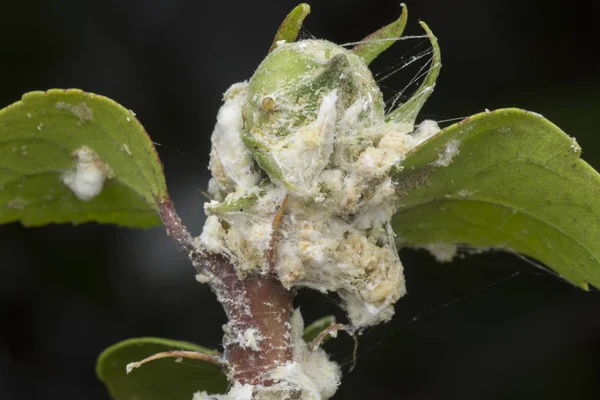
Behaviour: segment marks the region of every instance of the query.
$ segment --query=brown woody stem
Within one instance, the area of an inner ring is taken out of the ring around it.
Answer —
[[[292,303],[295,293],[284,288],[276,278],[269,276],[250,276],[241,280],[237,275],[235,268],[228,258],[220,254],[210,254],[199,247],[178,216],[171,201],[167,199],[160,204],[160,215],[168,234],[172,237],[179,249],[185,253],[191,261],[197,272],[208,277],[210,286],[217,296],[227,315],[229,322],[225,327],[223,360],[227,367],[230,378],[243,384],[271,384],[267,372],[282,364],[292,361],[290,342],[291,337],[289,320],[292,312]]]

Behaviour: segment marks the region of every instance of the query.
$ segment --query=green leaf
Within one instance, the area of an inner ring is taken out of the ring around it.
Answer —
[[[575,140],[538,114],[516,109],[504,109],[475,115],[447,128],[408,154],[397,177],[400,196],[399,209],[392,222],[401,247],[425,247],[432,244],[465,244],[479,248],[497,248],[525,254],[540,261],[574,284],[587,290],[588,283],[600,288],[600,175],[580,158],[580,149]]]
[[[423,106],[433,91],[441,68],[441,52],[438,41],[426,23],[420,22],[421,25],[426,32],[430,40],[433,50],[431,64],[425,78],[418,89],[409,100],[401,105],[387,116],[386,120],[390,122],[407,125],[408,131],[412,131],[416,119]]]
[[[216,353],[200,346],[186,342],[155,338],[137,338],[123,341],[108,348],[100,355],[96,367],[97,376],[105,383],[113,399],[120,400],[136,399],[143,400],[191,400],[194,392],[205,391],[209,393],[224,393],[228,386],[226,376],[219,367],[211,363],[199,360],[185,359],[179,363],[173,358],[159,359],[143,365],[133,370],[130,374],[125,373],[127,364],[138,361],[160,352],[176,350],[196,351],[212,355]]]
[[[401,37],[404,31],[407,22],[408,14],[407,8],[405,4],[401,4],[402,10],[399,19],[369,35],[359,42],[352,50],[356,54],[364,60],[365,64],[369,65],[373,60],[387,49]]]
[[[277,32],[269,52],[273,51],[277,46],[277,42],[283,40],[289,43],[295,41],[302,26],[303,21],[310,12],[310,6],[305,3],[301,3],[290,12],[281,24]]]
[[[157,213],[159,201],[167,196],[166,187],[161,165],[153,145],[144,129],[131,112],[108,98],[78,90],[55,90],[26,93],[20,101],[0,110],[0,223],[20,221],[27,226],[69,222],[78,223],[93,221],[139,227],[146,227],[161,224]],[[88,178],[96,192],[83,182],[84,170],[88,171]],[[74,190],[64,183],[70,180]],[[104,184],[99,176],[105,177]]]
[[[303,337],[305,342],[309,343],[313,341],[319,334],[327,328],[336,322],[335,316],[329,315],[331,316],[326,316],[315,321],[305,328],[303,333]],[[328,335],[323,339],[323,343],[327,341],[332,337]]]

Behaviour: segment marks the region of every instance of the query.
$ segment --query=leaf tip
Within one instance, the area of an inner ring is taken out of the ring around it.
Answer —
[[[401,105],[389,114],[387,118],[387,122],[401,123],[409,125],[412,129],[419,113],[435,87],[438,76],[442,65],[441,60],[441,52],[437,38],[433,33],[427,24],[423,21],[419,21],[420,25],[425,31],[430,41],[432,48],[432,55],[431,64],[425,78],[418,89],[408,101]]]
[[[301,3],[292,10],[286,17],[279,27],[269,51],[270,54],[278,45],[278,42],[284,41],[289,42],[295,41],[302,26],[304,20],[311,10],[310,5],[306,3]]]
[[[356,54],[363,59],[366,65],[369,65],[373,60],[387,49],[397,40],[401,37],[405,28],[408,18],[408,10],[406,4],[401,3],[401,13],[398,19],[367,36],[358,43],[352,50]]]

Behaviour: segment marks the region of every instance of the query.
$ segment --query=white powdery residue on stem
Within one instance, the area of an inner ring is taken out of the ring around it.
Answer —
[[[243,348],[248,348],[255,351],[260,351],[260,343],[263,339],[263,338],[258,329],[254,328],[249,328],[242,332],[238,332],[237,343]]]
[[[86,146],[82,146],[73,153],[76,161],[74,170],[70,170],[63,173],[62,178],[63,183],[70,188],[79,199],[83,201],[88,201],[94,198],[101,193],[106,179],[113,177],[113,171],[107,164],[103,162],[98,154],[90,148]]]
[[[265,391],[273,391],[288,387],[290,391],[295,390],[300,392],[299,400],[325,400],[331,398],[336,392],[341,380],[341,371],[338,364],[330,360],[325,352],[321,349],[311,351],[303,338],[304,323],[299,308],[293,312],[291,320],[291,329],[293,352],[293,361],[278,367],[270,372],[270,376],[277,384],[272,388],[265,388]]]

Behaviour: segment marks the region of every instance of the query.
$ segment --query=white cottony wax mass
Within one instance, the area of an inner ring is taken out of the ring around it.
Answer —
[[[307,287],[324,292],[335,291],[339,293],[352,324],[359,328],[389,320],[393,314],[393,304],[406,293],[402,265],[398,256],[390,223],[396,209],[397,198],[395,184],[391,177],[392,168],[401,169],[405,154],[438,133],[440,129],[434,121],[425,120],[409,133],[409,124],[385,123],[382,96],[369,70],[356,55],[328,42],[310,40],[301,42],[280,44],[259,68],[251,80],[233,85],[226,93],[213,135],[210,168],[213,174],[209,190],[213,200],[204,207],[210,216],[199,240],[209,252],[227,254],[235,265],[240,278],[253,274],[275,272],[285,287]],[[459,151],[459,143],[450,142],[441,152],[434,165],[442,167],[450,164]],[[287,57],[293,57],[299,69],[294,75],[278,66]]]
[[[401,170],[406,154],[441,131],[434,121],[427,120],[416,126],[408,120],[386,122],[382,94],[363,60],[352,52],[326,41],[306,40],[293,43],[280,43],[263,62],[249,81],[233,85],[225,94],[213,134],[210,167],[212,178],[209,185],[211,200],[203,207],[209,217],[199,241],[206,251],[226,255],[234,266],[240,280],[255,275],[276,275],[285,288],[307,287],[323,292],[338,292],[353,328],[359,329],[389,320],[394,313],[393,304],[406,293],[403,267],[397,252],[391,220],[397,209],[398,195],[393,172]],[[328,399],[335,393],[340,377],[339,367],[321,350],[309,351],[301,338],[293,341],[294,349],[293,362],[276,367],[269,376],[278,383],[272,389],[262,388],[260,394],[286,387],[300,389],[300,399]],[[432,165],[445,168],[459,153],[460,142],[449,142]],[[243,348],[260,349],[261,337],[251,328],[233,337]],[[231,390],[240,399],[258,388],[238,385]],[[195,399],[234,399],[198,393]],[[299,310],[295,315],[297,327],[302,324]]]
[[[98,155],[93,150],[86,146],[82,146],[73,153],[76,161],[74,170],[70,170],[63,173],[62,178],[63,183],[70,188],[77,197],[83,201],[88,201],[100,194],[104,185],[106,179],[112,177],[113,172],[109,166],[102,161]]]

